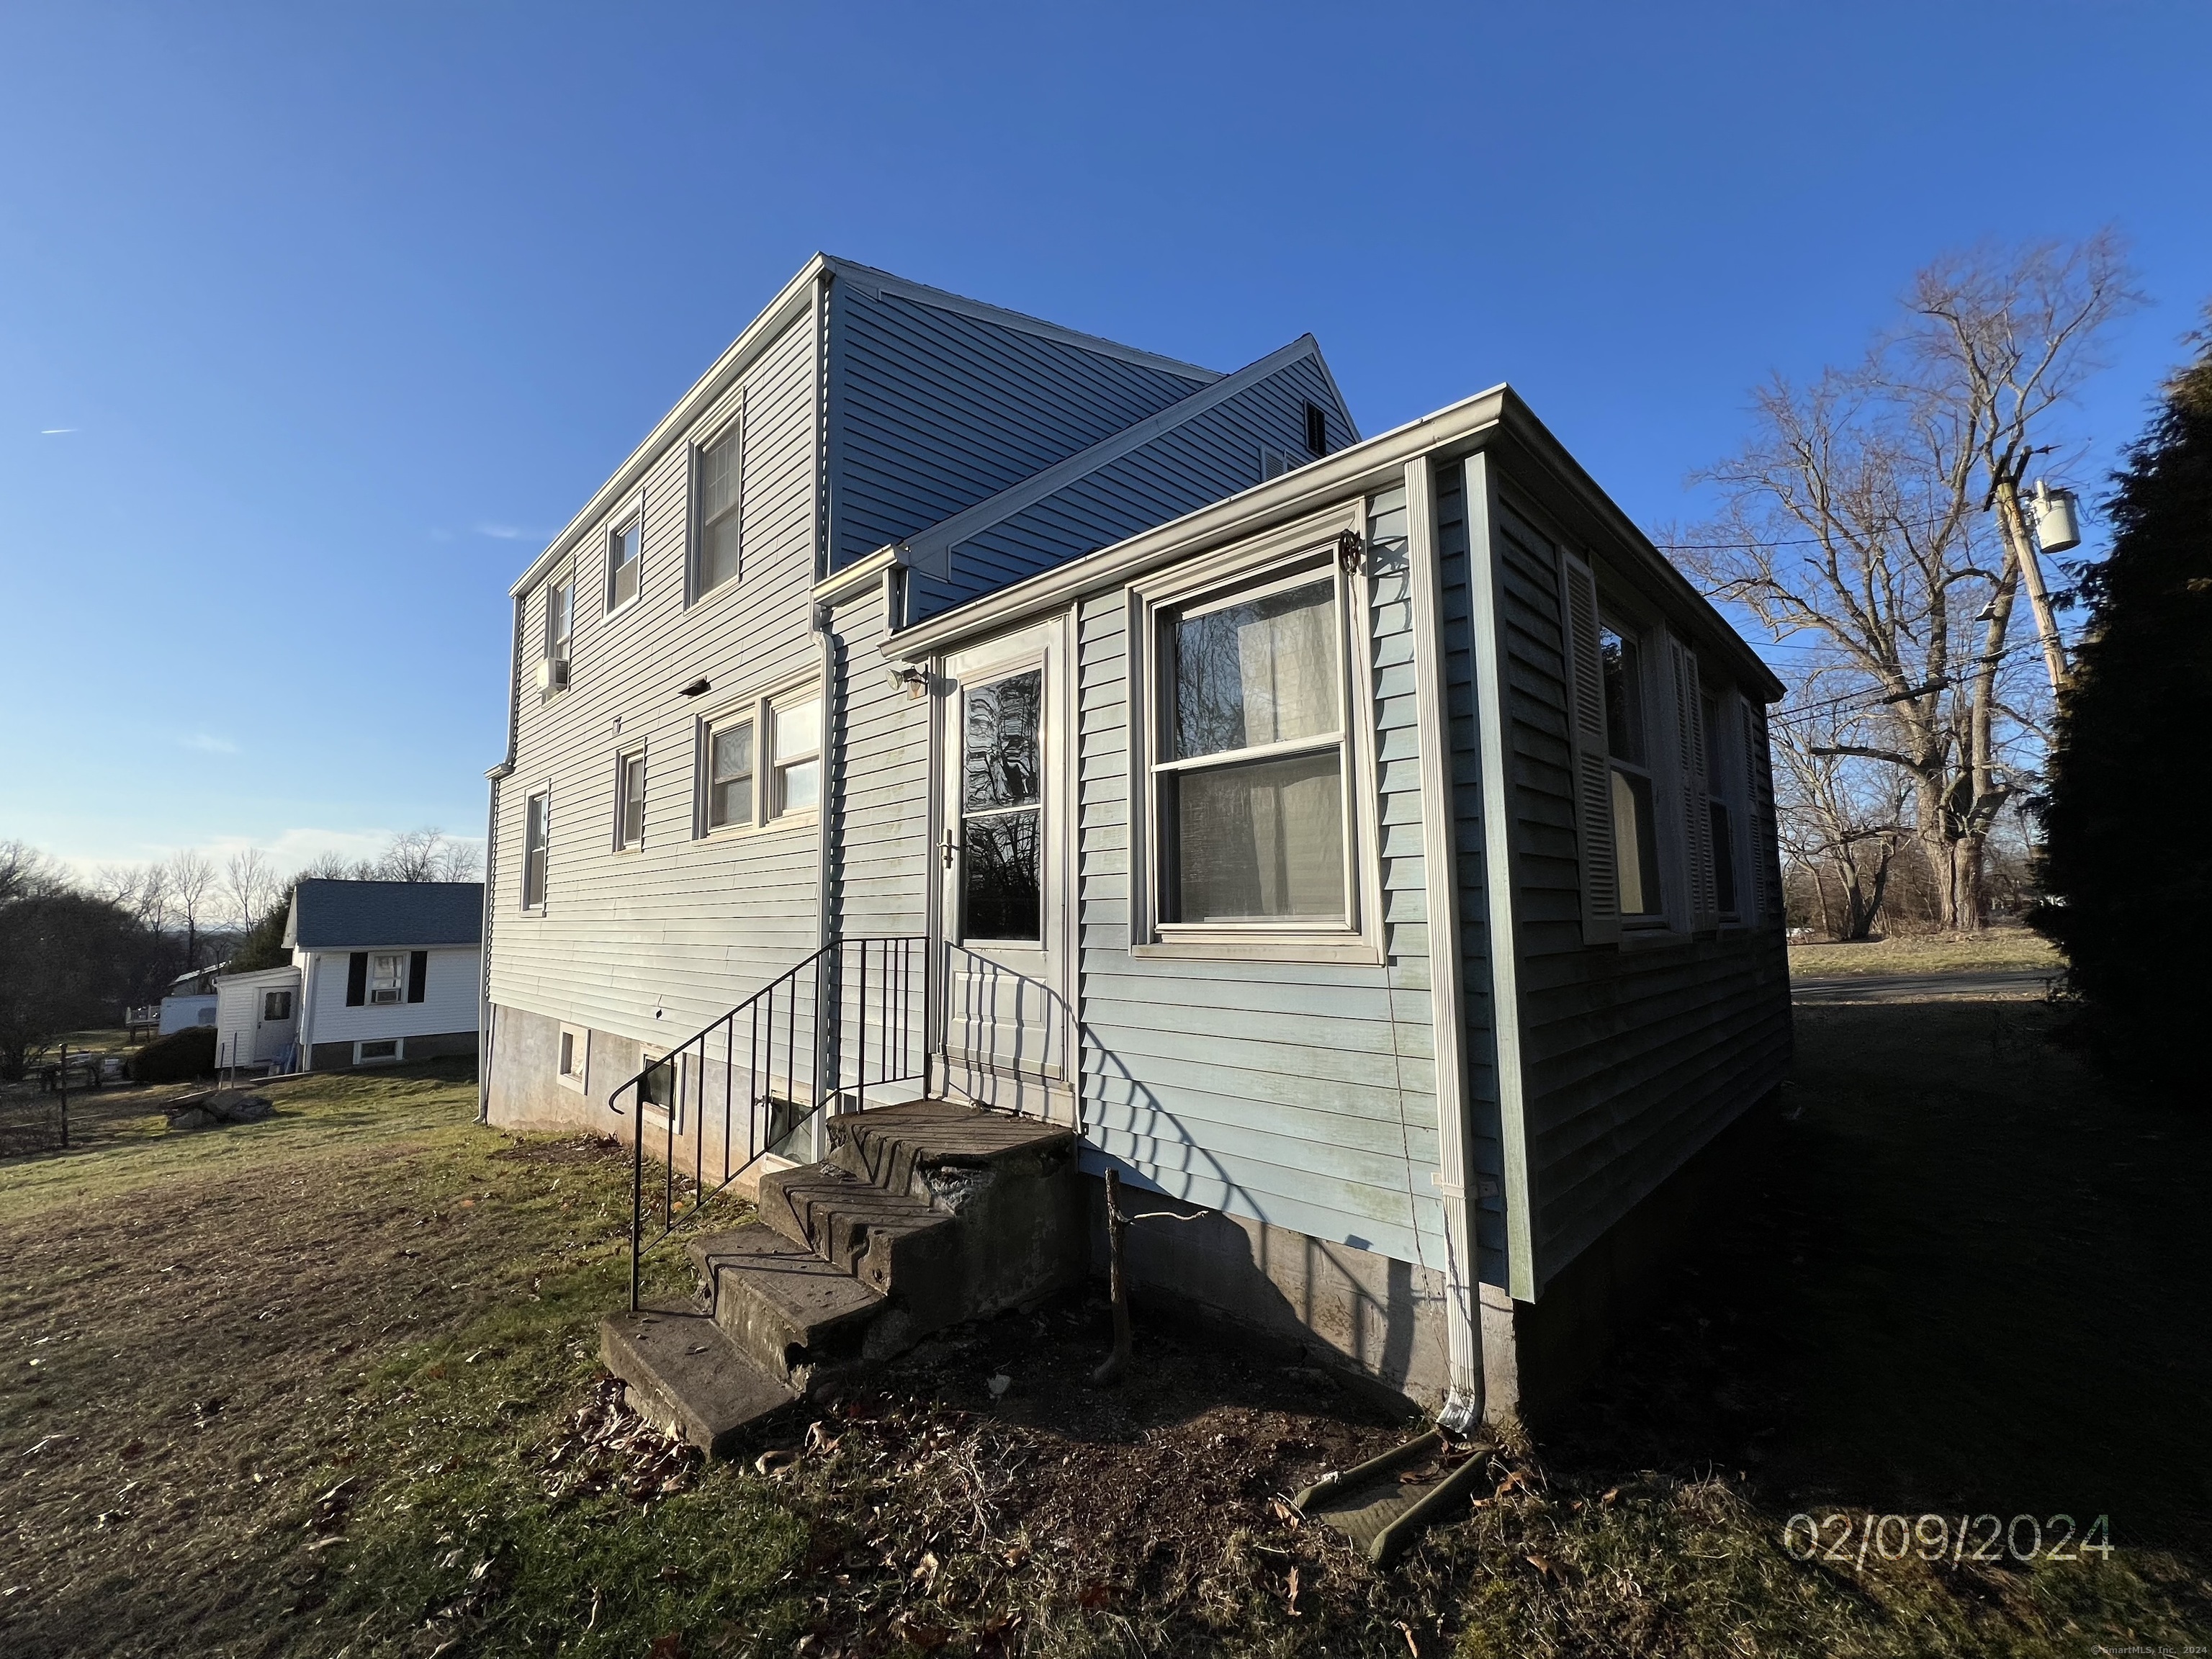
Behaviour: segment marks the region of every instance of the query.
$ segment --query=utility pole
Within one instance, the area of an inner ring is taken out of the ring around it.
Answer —
[[[2021,454],[1994,478],[1991,497],[2008,550],[2021,572],[2054,696],[2060,692],[2069,676],[2063,644],[2040,568],[2037,544],[2039,538],[2045,551],[2057,554],[2079,545],[2078,522],[2071,491],[2051,491],[2039,479],[2033,498],[2038,520],[2035,532],[2030,531],[2023,508],[2021,478],[2033,450]]]

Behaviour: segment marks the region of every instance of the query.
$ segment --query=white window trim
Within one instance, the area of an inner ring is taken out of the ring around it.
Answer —
[[[627,800],[625,790],[628,768],[632,762],[646,763],[647,745],[640,744],[617,750],[615,757],[611,836],[611,851],[619,854],[641,853],[645,845],[645,812],[649,804],[649,794],[641,803],[639,833],[635,842],[627,838],[625,821]],[[647,790],[651,785],[649,767],[647,775]]]
[[[352,1064],[357,1066],[403,1063],[405,1057],[405,1037],[357,1039],[353,1045]],[[368,1046],[389,1042],[393,1045],[393,1053],[389,1055],[366,1056],[362,1051]]]
[[[548,777],[536,789],[526,791],[523,799],[523,817],[520,830],[520,887],[518,894],[518,911],[526,916],[542,917],[550,910],[550,870],[551,782]],[[545,834],[544,858],[545,866],[538,900],[532,903],[529,896],[529,816],[532,802],[542,798],[544,803],[544,817]]]
[[[562,1023],[557,1029],[556,1053],[556,1081],[559,1085],[580,1094],[587,1091],[590,1041],[590,1028]],[[563,1037],[570,1041],[572,1056],[579,1062],[574,1073],[562,1072],[560,1067],[559,1042]]]
[[[789,677],[728,699],[696,717],[694,738],[694,841],[713,841],[783,831],[816,825],[819,817],[819,789],[817,805],[780,813],[773,812],[771,795],[775,782],[773,754],[773,722],[775,706],[820,700],[821,683],[817,673]],[[751,814],[744,822],[710,825],[712,738],[717,728],[750,723],[753,734]],[[823,706],[821,732],[813,752],[823,787],[827,782],[828,709]]]
[[[1130,951],[1137,957],[1375,963],[1384,960],[1377,817],[1380,791],[1375,741],[1370,562],[1363,556],[1358,571],[1344,572],[1336,556],[1339,539],[1346,530],[1366,535],[1368,494],[1194,560],[1131,586],[1128,592],[1129,781],[1131,800]],[[1341,599],[1337,609],[1346,726],[1345,831],[1347,917],[1341,925],[1300,921],[1185,924],[1160,921],[1164,842],[1155,757],[1163,696],[1158,629],[1164,615],[1223,589],[1260,586],[1317,556],[1326,557]]]

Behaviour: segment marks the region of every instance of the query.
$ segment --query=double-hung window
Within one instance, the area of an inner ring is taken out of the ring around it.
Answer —
[[[1638,636],[1607,618],[1601,622],[1600,645],[1611,785],[1610,801],[1620,914],[1624,920],[1655,917],[1663,913],[1655,789],[1651,764],[1650,707],[1644,658]]]
[[[551,660],[567,661],[571,655],[574,615],[574,580],[573,569],[555,579],[547,587],[545,627],[545,656]]]
[[[725,434],[699,449],[696,461],[698,534],[695,582],[696,593],[702,596],[739,575],[743,530],[742,421],[732,423]]]
[[[611,614],[635,601],[639,595],[641,563],[641,517],[634,517],[611,532],[608,540],[605,609]]]
[[[707,737],[708,781],[705,806],[706,825],[708,830],[749,825],[754,822],[754,720],[749,717],[717,722],[709,727]]]
[[[700,742],[699,833],[767,827],[787,817],[814,811],[819,805],[822,764],[822,703],[818,690],[810,684],[805,690],[757,695],[702,727]]]
[[[769,720],[771,745],[771,788],[765,817],[771,819],[817,807],[820,789],[821,702],[818,694],[811,694],[770,704]]]
[[[1156,913],[1164,936],[1177,927],[1348,926],[1352,919],[1346,814],[1350,747],[1339,569],[1333,558],[1307,562],[1165,611],[1158,617],[1158,720],[1151,758],[1160,846]]]
[[[367,1002],[372,1005],[393,1005],[404,1001],[406,991],[407,952],[372,952],[368,957],[366,982]]]
[[[541,908],[546,902],[549,817],[549,793],[542,791],[531,794],[526,800],[522,868],[522,902],[525,908]]]
[[[644,835],[646,793],[646,755],[641,750],[620,755],[617,763],[617,806],[616,847],[625,849],[641,847]]]

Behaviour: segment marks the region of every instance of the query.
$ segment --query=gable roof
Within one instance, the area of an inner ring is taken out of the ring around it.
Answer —
[[[296,885],[284,941],[286,946],[312,950],[476,945],[481,941],[484,885],[479,882],[357,881],[316,878],[301,881]]]
[[[1222,378],[1219,372],[1142,350],[941,290],[819,252],[801,268],[672,407],[509,587],[517,599],[533,586],[634,487],[669,446],[794,322],[816,303],[816,284],[826,277],[849,282],[879,297],[888,295],[997,325],[1014,331],[1048,338],[1205,385]]]
[[[954,547],[1210,410],[1303,358],[1321,358],[1317,340],[1310,333],[1242,369],[1220,378],[1184,398],[974,506],[910,537],[899,544],[905,562],[917,569],[942,571]]]

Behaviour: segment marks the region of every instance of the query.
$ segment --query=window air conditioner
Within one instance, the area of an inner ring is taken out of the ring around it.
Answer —
[[[549,657],[539,659],[537,669],[537,684],[541,691],[547,692],[565,690],[569,683],[569,663],[566,658]]]

